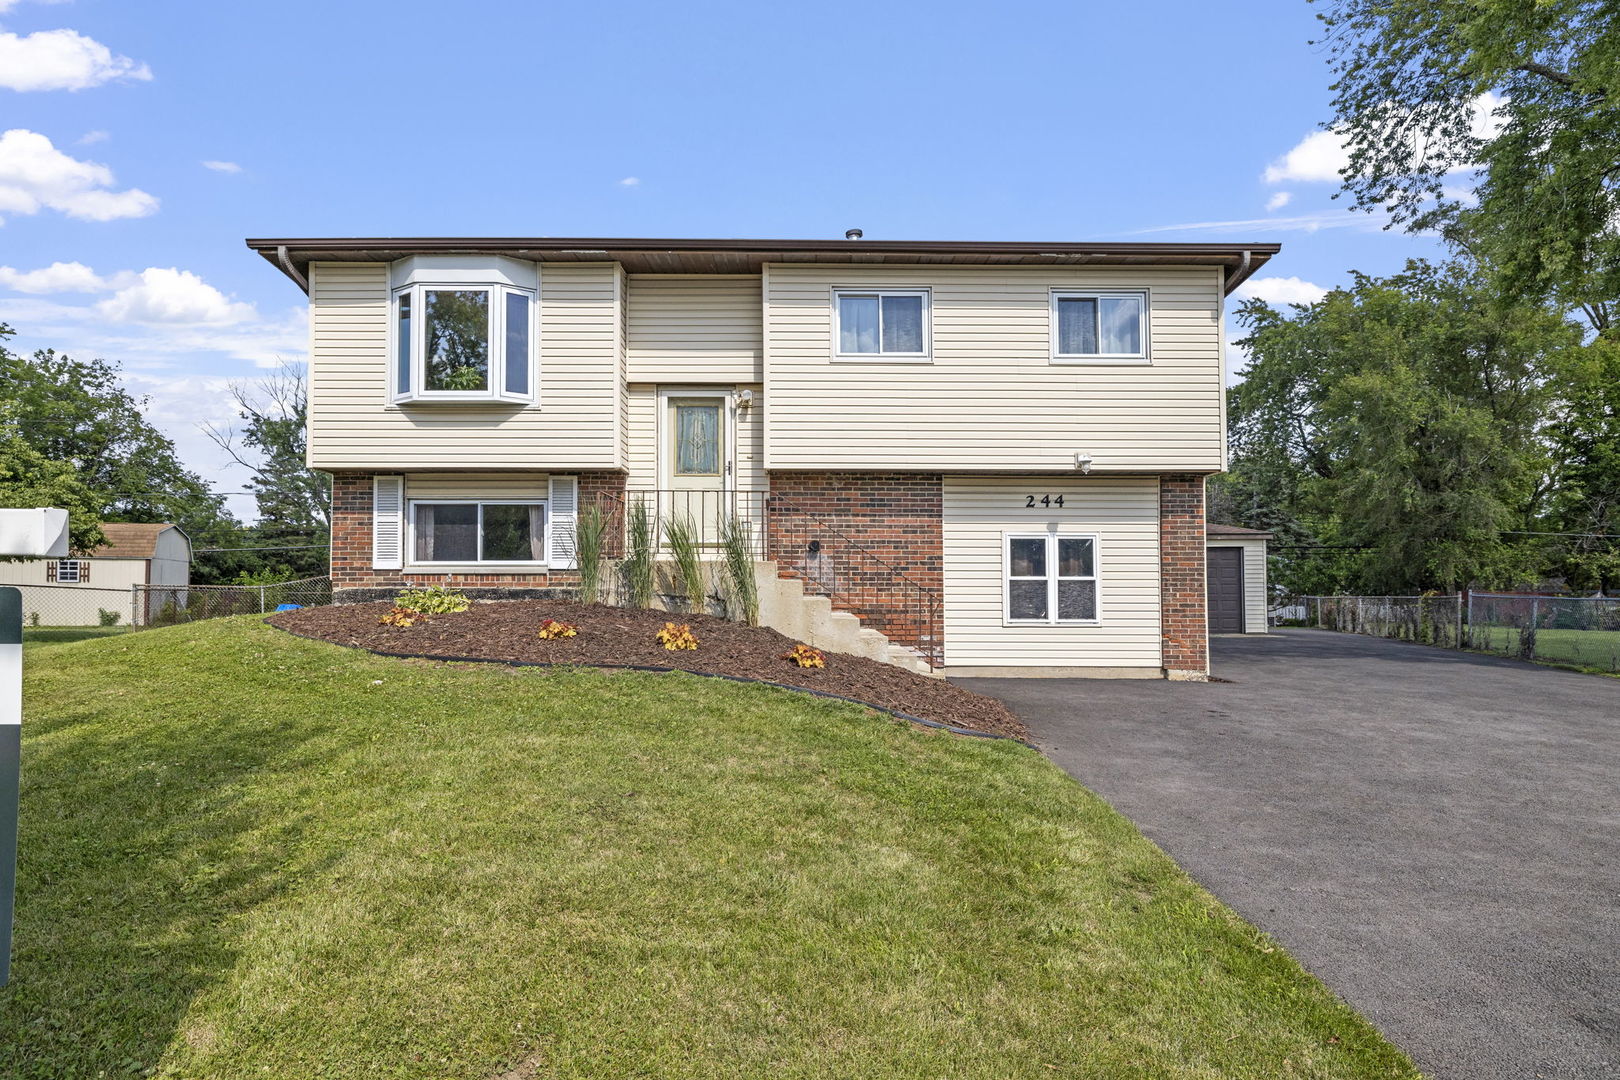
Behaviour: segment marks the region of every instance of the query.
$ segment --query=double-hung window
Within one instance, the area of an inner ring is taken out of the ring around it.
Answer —
[[[538,336],[537,271],[532,264],[510,271],[503,265],[519,261],[503,259],[470,267],[459,261],[418,258],[396,264],[391,317],[391,398],[397,402],[528,402],[533,400]]]
[[[411,502],[412,560],[413,564],[536,563],[545,562],[546,501],[459,501],[420,500]]]
[[[1005,539],[1005,619],[1008,624],[1033,624],[1094,623],[1099,621],[1099,599],[1095,537],[1053,533],[1009,534]]]
[[[834,353],[838,358],[924,362],[930,357],[930,294],[928,289],[850,289],[834,289]]]
[[[1144,291],[1062,291],[1051,294],[1051,358],[1056,362],[1148,363],[1147,326],[1148,296]]]

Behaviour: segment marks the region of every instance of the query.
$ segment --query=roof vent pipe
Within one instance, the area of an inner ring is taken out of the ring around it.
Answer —
[[[857,240],[862,238],[864,234],[862,230],[858,228],[852,228],[845,231],[845,240]]]

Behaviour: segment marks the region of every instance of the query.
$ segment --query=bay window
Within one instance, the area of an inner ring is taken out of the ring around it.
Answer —
[[[538,271],[535,264],[504,258],[471,262],[464,257],[414,258],[395,265],[391,333],[391,396],[395,402],[532,402],[536,360]]]
[[[1009,624],[1032,624],[1095,623],[1099,621],[1099,600],[1095,537],[1052,533],[1009,535],[1005,538],[1005,621]]]

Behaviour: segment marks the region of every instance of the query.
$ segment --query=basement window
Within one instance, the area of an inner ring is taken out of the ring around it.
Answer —
[[[1100,620],[1095,537],[1048,533],[1042,534],[1008,535],[1005,539],[1004,608],[1007,625],[1039,624],[1097,624]]]
[[[544,562],[548,504],[543,501],[413,501],[410,509],[412,564],[532,564]]]

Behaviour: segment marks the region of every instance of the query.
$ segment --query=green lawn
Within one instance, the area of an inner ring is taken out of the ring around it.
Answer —
[[[126,626],[99,627],[24,627],[23,638],[25,647],[69,642],[110,636],[127,632],[132,628]]]
[[[1539,629],[1536,636],[1535,659],[1566,663],[1608,672],[1620,672],[1620,631],[1553,629]],[[1514,656],[1519,655],[1520,631],[1515,628],[1476,626],[1472,630],[1474,646],[1482,650]]]
[[[390,660],[289,637],[247,616],[33,649],[28,656],[22,855],[13,982],[0,992],[0,1076],[39,1077],[667,1078],[1412,1077],[1410,1062],[1264,936],[1222,907],[1112,810],[1022,745],[927,733],[847,704],[693,676],[440,665]]]

